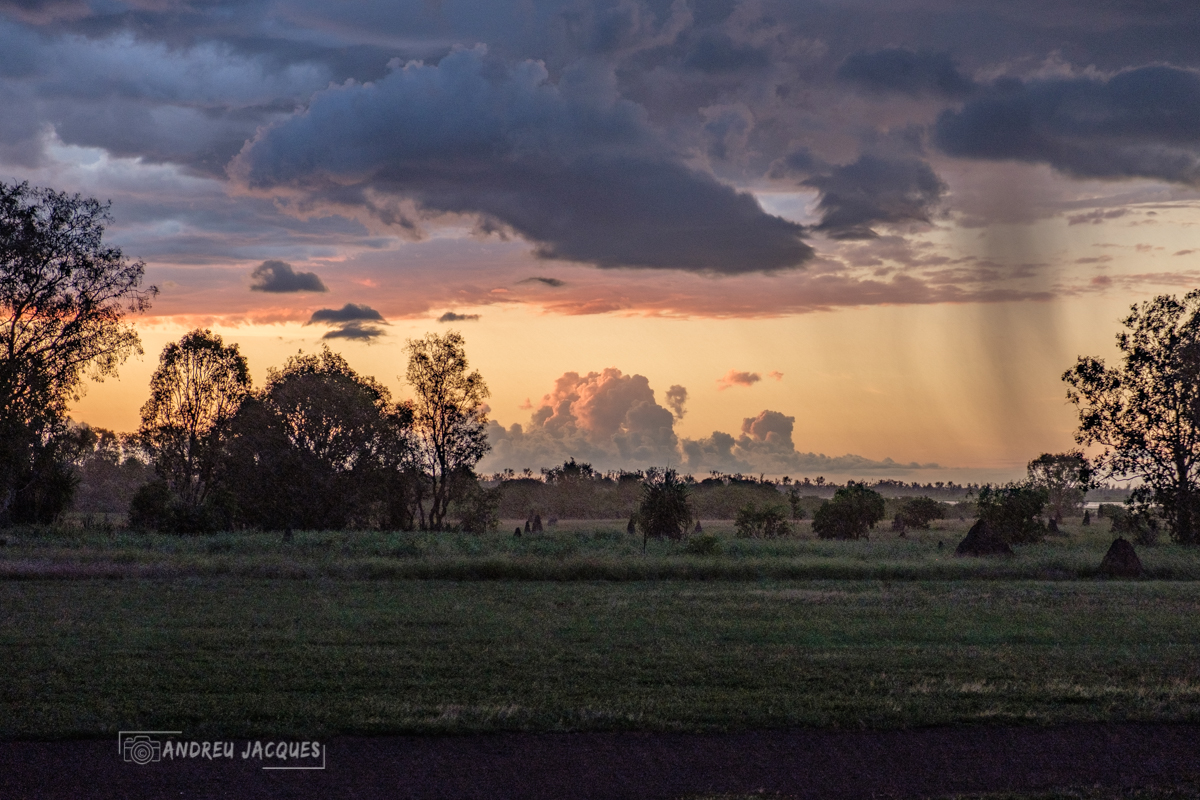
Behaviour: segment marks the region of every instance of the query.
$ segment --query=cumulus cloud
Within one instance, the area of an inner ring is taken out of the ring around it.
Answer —
[[[752,372],[738,371],[731,369],[729,372],[717,380],[718,390],[724,390],[736,386],[750,386],[762,380],[761,374]]]
[[[685,439],[681,444],[685,469],[697,474],[708,471],[803,475],[832,474],[877,475],[902,473],[910,470],[938,468],[938,464],[898,463],[889,458],[878,461],[851,454],[833,457],[822,454],[797,452],[792,438],[795,417],[771,410],[764,410],[758,416],[744,419],[738,437],[716,430],[711,436],[698,440]]]
[[[974,81],[960,73],[957,65],[948,53],[893,48],[869,52],[856,52],[848,56],[838,68],[836,76],[868,90],[878,92],[895,92],[915,96],[926,94],[940,95],[953,98],[966,96],[975,90]]]
[[[754,198],[688,166],[671,153],[648,123],[642,108],[616,95],[611,72],[589,63],[571,67],[553,84],[544,65],[528,60],[511,66],[488,59],[485,48],[456,49],[433,66],[414,61],[373,83],[336,86],[315,94],[305,111],[260,132],[231,165],[230,173],[254,190],[297,192],[311,200],[380,209],[376,196],[409,198],[428,212],[476,215],[492,225],[511,229],[535,244],[538,257],[582,262],[602,267],[672,268],[730,274],[795,268],[812,257],[812,249],[800,240],[802,225],[765,213]]]
[[[615,367],[584,375],[574,372],[564,373],[533,412],[527,427],[516,423],[507,429],[494,421],[489,423],[488,436],[493,449],[480,469],[519,468],[553,465],[571,457],[587,461],[601,469],[642,467],[679,462],[678,440],[673,429],[674,417],[671,411],[658,404],[646,376],[627,375]]]
[[[676,420],[682,419],[686,412],[685,404],[688,398],[688,393],[686,388],[681,385],[673,385],[668,388],[666,395],[667,406],[671,411]]]
[[[289,263],[276,260],[266,260],[251,272],[251,290],[270,293],[327,292],[327,288],[316,273],[308,272],[295,272]]]
[[[383,322],[384,318],[379,312],[366,305],[348,303],[340,309],[319,309],[312,314],[307,324],[334,324],[363,321],[372,321]]]
[[[968,101],[961,109],[949,109],[938,117],[935,142],[947,154],[969,158],[1046,163],[1067,174],[1087,178],[1143,177],[1194,185],[1200,182],[1200,76],[1194,70],[1165,66],[1148,66],[1122,71],[1110,77],[1093,75],[1047,78],[1024,81],[1009,78],[998,80],[985,92]]]
[[[489,423],[488,436],[493,449],[479,466],[483,472],[553,466],[569,458],[586,461],[599,469],[639,469],[651,466],[675,465],[696,475],[711,471],[801,475],[835,474],[876,475],[903,474],[915,469],[936,468],[936,464],[898,463],[890,459],[878,461],[855,455],[834,457],[796,451],[792,437],[795,418],[769,409],[743,420],[738,436],[719,431],[699,440],[677,438],[673,425],[682,415],[687,393],[683,386],[673,385],[666,393],[666,407],[659,405],[647,378],[609,367],[601,372],[564,374],[533,410],[527,425],[514,424],[506,428],[494,420]]]
[[[467,321],[476,321],[480,319],[482,315],[476,314],[459,314],[451,311],[447,311],[438,318],[438,322],[444,323],[448,322]]]

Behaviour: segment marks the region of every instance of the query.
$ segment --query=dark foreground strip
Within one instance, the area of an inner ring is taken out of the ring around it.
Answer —
[[[916,798],[968,792],[1044,790],[1068,786],[1125,787],[1167,785],[1200,774],[1200,725],[1115,724],[1034,728],[987,727],[875,732],[796,730],[707,735],[671,734],[510,734],[432,737],[337,738],[327,741],[325,771],[262,771],[261,763],[236,757],[220,762],[186,759],[141,766],[123,761],[114,741],[0,742],[0,798],[239,798],[460,798],[546,800],[576,798],[677,798],[697,795],[764,791],[799,798]]]

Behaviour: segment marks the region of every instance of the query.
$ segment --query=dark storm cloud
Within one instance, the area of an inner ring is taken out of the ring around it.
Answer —
[[[448,311],[443,314],[438,318],[438,322],[442,323],[464,321],[478,321],[482,316],[478,314],[460,314]]]
[[[771,65],[769,53],[762,49],[745,44],[735,43],[728,35],[709,32],[698,37],[690,46],[682,62],[686,68],[710,74],[729,73],[750,69],[761,69]]]
[[[823,217],[817,228],[835,239],[862,239],[877,236],[870,226],[881,223],[928,222],[933,208],[946,192],[946,186],[926,163],[916,158],[888,158],[864,155],[855,162],[833,168],[831,172],[809,178],[803,183],[821,191],[818,207]]]
[[[553,85],[542,65],[530,61],[511,66],[489,60],[481,48],[454,51],[435,66],[412,63],[372,85],[334,87],[315,96],[306,111],[264,131],[243,149],[230,172],[255,190],[296,190],[307,196],[368,206],[370,192],[413,198],[425,211],[473,214],[511,228],[535,244],[537,256],[611,267],[669,268],[728,273],[776,270],[798,266],[813,256],[800,225],[765,213],[752,197],[682,164],[659,140],[639,107],[615,96],[606,70],[589,65],[567,72]]]
[[[518,283],[523,284],[537,282],[553,288],[561,287],[565,285],[565,282],[559,279],[548,277],[535,276],[518,281]]]
[[[316,274],[311,272],[295,272],[290,264],[276,260],[266,260],[251,272],[251,290],[272,293],[317,292],[327,292],[327,288]]]
[[[893,48],[871,52],[853,53],[844,60],[837,70],[837,77],[869,90],[879,92],[896,92],[914,96],[925,94],[943,95],[949,97],[962,97],[974,91],[975,85],[971,79],[961,74],[955,61],[946,53]]]
[[[383,322],[384,318],[379,312],[365,305],[348,303],[340,309],[319,309],[312,314],[307,324],[335,324],[364,321],[372,321]]]
[[[359,322],[350,322],[323,334],[322,339],[344,339],[369,342],[386,334],[383,330],[377,327]]]
[[[1150,66],[1124,71],[1109,78],[1087,77],[1047,79],[1024,82],[1011,79],[997,81],[987,93],[966,103],[961,110],[945,110],[936,123],[936,142],[948,154],[971,158],[1046,163],[1069,175],[1090,178],[1146,177],[1193,185],[1200,181],[1200,78],[1195,71],[1165,66]]]

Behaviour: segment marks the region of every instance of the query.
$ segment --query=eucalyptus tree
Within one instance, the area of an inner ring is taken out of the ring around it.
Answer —
[[[165,347],[150,382],[150,398],[142,407],[140,437],[153,456],[156,470],[184,507],[194,508],[204,504],[215,485],[225,439],[234,416],[251,390],[251,379],[247,362],[236,344],[225,345],[221,337],[208,330],[197,329]]]
[[[441,530],[452,502],[465,498],[476,484],[474,468],[490,448],[486,437],[485,426],[487,422],[484,401],[490,393],[479,371],[470,371],[463,336],[452,330],[443,336],[431,333],[422,338],[408,340],[406,350],[409,356],[406,377],[416,396],[412,406],[417,461],[424,480],[424,487],[418,505],[421,528]]]
[[[0,183],[0,521],[46,521],[70,501],[71,487],[61,454],[69,403],[83,395],[85,376],[98,381],[114,375],[130,354],[141,353],[140,341],[127,316],[147,309],[156,288],[143,289],[144,263],[127,259],[120,249],[103,243],[105,224],[111,221],[109,204],[44,188]],[[43,498],[31,504],[21,499],[21,494],[43,494]],[[46,498],[46,486],[55,486],[54,501]]]
[[[1100,358],[1082,357],[1062,377],[1068,385],[1068,399],[1078,407],[1080,425],[1075,437],[1078,444],[1103,448],[1093,460],[1101,477],[1139,481],[1131,496],[1131,507],[1159,506],[1176,542],[1200,544],[1200,290],[1192,290],[1181,299],[1166,294],[1132,307],[1116,337],[1121,363],[1110,367]]]

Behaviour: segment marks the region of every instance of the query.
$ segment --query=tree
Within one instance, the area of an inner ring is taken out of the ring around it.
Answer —
[[[150,399],[142,406],[140,436],[153,455],[156,471],[183,505],[193,510],[204,504],[214,486],[224,440],[235,414],[251,390],[251,380],[246,359],[235,344],[225,346],[219,334],[197,329],[187,334],[178,342],[167,345],[162,352],[159,365],[152,377]]]
[[[39,484],[62,486],[66,406],[82,394],[85,374],[96,381],[112,375],[130,354],[142,352],[138,336],[124,317],[147,309],[156,288],[141,289],[144,263],[128,261],[119,249],[105,246],[102,240],[105,223],[110,220],[108,204],[46,189],[0,183],[0,512],[0,522],[20,521],[16,508],[36,508],[36,521],[50,521],[52,509],[43,502],[19,502],[19,494],[30,491],[48,497]],[[72,492],[53,491],[65,507]]]
[[[823,503],[814,514],[813,529],[820,539],[857,539],[865,535],[885,514],[885,503],[882,496],[862,483],[849,481],[846,487],[837,489],[832,499]]]
[[[1131,507],[1158,505],[1174,539],[1185,544],[1200,544],[1200,304],[1200,290],[1191,291],[1180,300],[1167,294],[1133,307],[1122,323],[1125,329],[1117,334],[1117,345],[1122,354],[1120,366],[1109,367],[1100,358],[1082,357],[1062,377],[1068,385],[1068,399],[1079,408],[1080,426],[1075,440],[1082,445],[1100,445],[1105,449],[1094,459],[1102,478],[1140,479],[1130,499]]]
[[[937,519],[943,519],[945,515],[944,506],[937,501],[927,497],[910,497],[902,502],[897,516],[905,528],[928,529],[931,521]]]
[[[409,355],[406,378],[415,391],[416,399],[413,405],[413,430],[417,441],[416,456],[426,486],[418,505],[422,529],[441,530],[451,503],[464,497],[474,479],[474,467],[490,448],[485,433],[486,418],[484,402],[490,392],[478,371],[469,372],[464,339],[459,333],[451,331],[443,336],[431,333],[420,339],[408,340],[406,350]]]
[[[231,426],[223,477],[236,502],[237,514],[242,523],[266,529],[334,529],[377,523],[395,512],[388,506],[395,479],[406,466],[409,450],[406,406],[392,406],[388,390],[371,378],[358,375],[343,358],[325,347],[319,355],[293,355],[281,370],[270,369],[265,387],[244,401]]]
[[[737,511],[735,522],[736,535],[740,538],[776,538],[790,535],[792,531],[784,507],[776,504],[765,504],[760,508],[753,503],[748,503]]]
[[[1031,485],[1044,489],[1047,494],[1047,513],[1057,523],[1061,523],[1065,516],[1076,516],[1082,513],[1083,504],[1091,479],[1091,466],[1080,450],[1057,454],[1044,454],[1027,464],[1028,478]]]
[[[1040,541],[1047,531],[1040,518],[1047,500],[1047,491],[1027,481],[997,487],[986,485],[979,490],[977,505],[979,518],[984,520],[992,531],[1009,544],[1022,544]]]
[[[641,485],[641,499],[634,514],[636,528],[643,533],[644,543],[647,538],[661,538],[680,539],[686,536],[692,526],[693,518],[689,497],[689,488],[673,469],[649,469]]]

